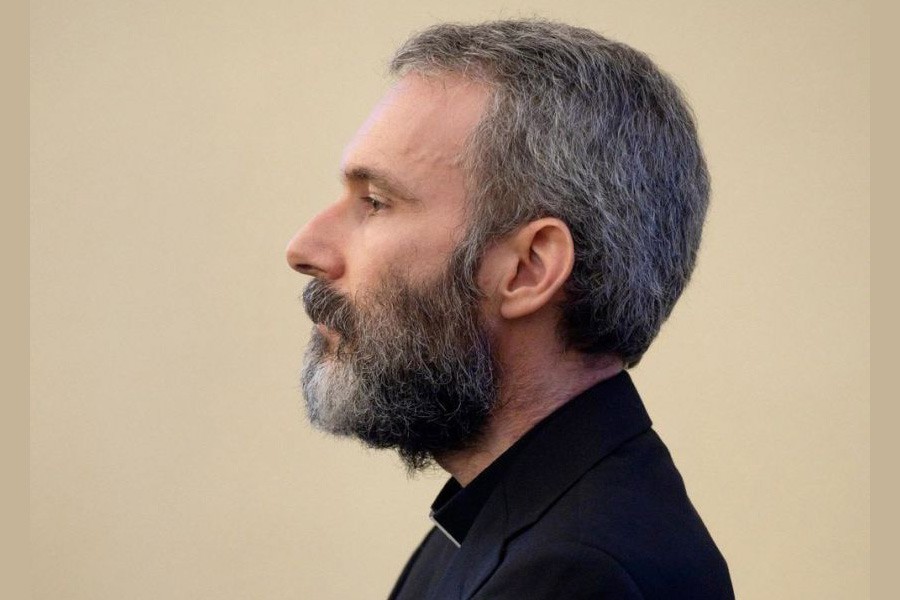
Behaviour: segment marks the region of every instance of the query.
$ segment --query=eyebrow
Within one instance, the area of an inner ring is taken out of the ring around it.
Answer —
[[[414,194],[409,189],[386,172],[378,169],[366,166],[354,166],[344,169],[340,174],[341,178],[347,182],[370,183],[379,188],[388,194],[402,200],[419,203],[420,199]]]

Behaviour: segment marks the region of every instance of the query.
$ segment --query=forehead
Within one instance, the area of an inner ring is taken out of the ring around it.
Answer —
[[[454,182],[462,184],[461,161],[465,143],[483,114],[489,94],[488,88],[483,84],[455,75],[441,75],[429,76],[410,74],[397,81],[386,93],[354,136],[344,153],[342,169],[346,172],[361,167],[370,168],[389,173],[424,198],[435,192],[436,186]]]

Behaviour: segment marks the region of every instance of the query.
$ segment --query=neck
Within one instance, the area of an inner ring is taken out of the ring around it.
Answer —
[[[623,362],[616,357],[604,356],[587,358],[583,355],[571,356],[563,355],[556,364],[539,369],[506,369],[499,403],[489,418],[487,425],[477,444],[463,450],[443,454],[435,457],[436,462],[462,485],[466,487],[480,473],[535,425],[574,397],[596,384],[617,374],[623,369]],[[533,373],[541,373],[542,377],[535,377]]]

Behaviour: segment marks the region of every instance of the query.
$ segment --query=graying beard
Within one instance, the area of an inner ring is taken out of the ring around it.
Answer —
[[[304,358],[302,384],[310,420],[318,428],[337,435],[354,436],[374,447],[396,448],[410,470],[426,467],[437,452],[463,447],[475,441],[499,393],[498,371],[494,364],[489,343],[472,308],[475,304],[460,283],[457,268],[461,263],[457,256],[442,279],[417,292],[398,278],[390,276],[368,300],[380,308],[370,307],[368,320],[317,281],[304,292],[304,301],[314,320],[327,323],[353,337],[351,347],[342,352],[343,341],[331,356],[326,356],[326,340],[316,329]],[[343,316],[346,321],[321,313],[323,305]]]

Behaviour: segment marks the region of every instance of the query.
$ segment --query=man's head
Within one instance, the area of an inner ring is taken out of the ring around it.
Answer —
[[[442,24],[412,37],[397,53],[390,66],[397,81],[349,145],[343,164],[345,194],[294,236],[287,250],[291,267],[317,277],[304,294],[307,310],[318,325],[304,364],[304,390],[313,422],[333,432],[357,435],[374,446],[397,447],[414,467],[430,456],[473,443],[496,404],[501,387],[518,383],[504,380],[501,352],[510,355],[510,340],[530,339],[521,332],[552,324],[559,352],[616,356],[627,364],[636,365],[671,311],[693,268],[708,198],[708,177],[690,114],[675,86],[641,53],[586,30],[541,21],[505,21],[471,26]]]
[[[613,353],[632,366],[640,360],[688,282],[695,260],[708,200],[708,175],[690,111],[675,85],[642,53],[585,29],[539,21],[502,21],[477,25],[439,25],[414,36],[397,52],[391,64],[392,73],[461,73],[492,88],[489,106],[470,143],[467,168],[472,179],[472,232],[478,248],[536,218],[554,216],[566,223],[574,239],[576,260],[562,308],[561,336],[567,346],[588,353]]]

